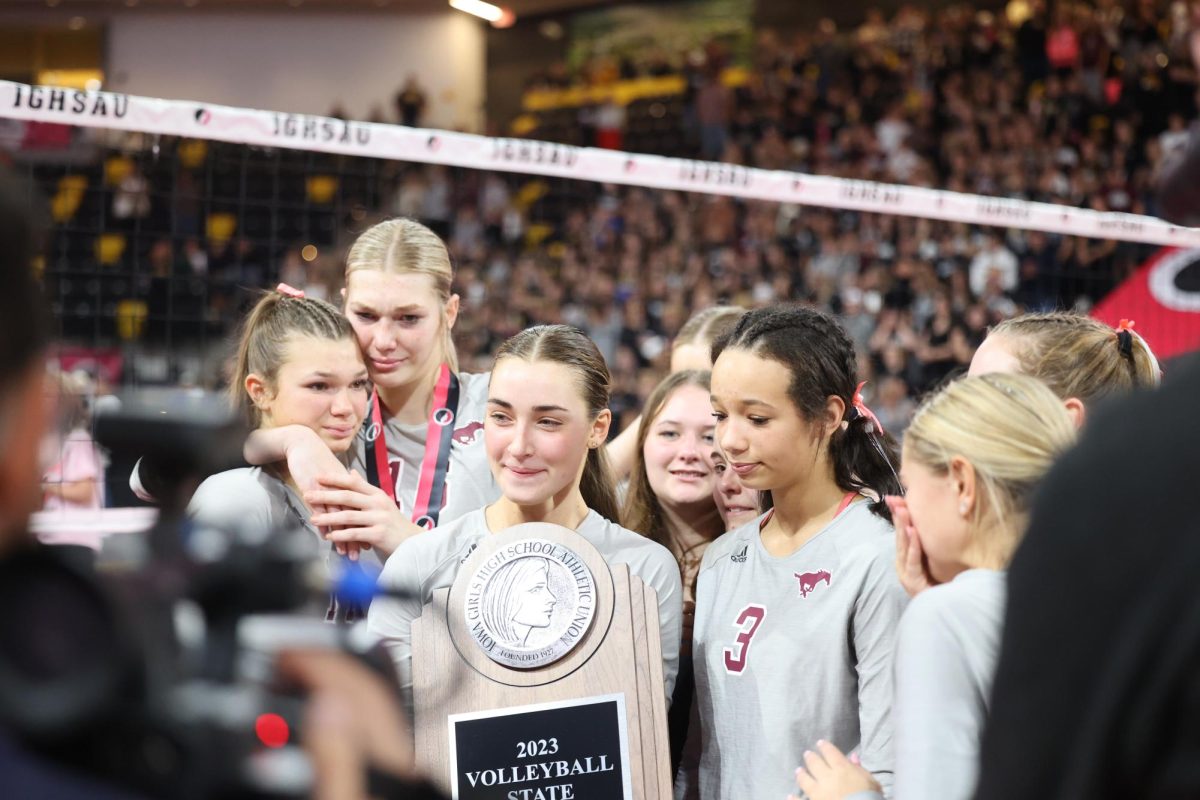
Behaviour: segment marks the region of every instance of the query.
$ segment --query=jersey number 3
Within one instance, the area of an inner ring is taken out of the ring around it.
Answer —
[[[724,657],[724,664],[727,672],[734,674],[740,674],[747,665],[751,641],[765,617],[766,609],[758,605],[749,605],[740,612],[734,625],[738,630],[734,646],[725,648],[723,653]]]

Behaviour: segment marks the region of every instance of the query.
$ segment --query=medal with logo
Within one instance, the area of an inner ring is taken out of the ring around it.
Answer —
[[[493,554],[470,577],[462,611],[471,638],[490,659],[508,667],[528,669],[552,664],[572,651],[591,627],[596,608],[596,587],[592,572],[578,554],[563,544],[539,538],[520,539]]]

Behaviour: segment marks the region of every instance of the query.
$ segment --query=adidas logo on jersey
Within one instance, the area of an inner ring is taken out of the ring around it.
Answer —
[[[738,552],[731,554],[731,561],[735,563],[746,563],[748,556],[748,545],[745,546]]]

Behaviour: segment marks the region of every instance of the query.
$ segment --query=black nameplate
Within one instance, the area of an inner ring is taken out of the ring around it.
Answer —
[[[452,792],[457,800],[631,800],[624,696],[620,694],[449,716]]]

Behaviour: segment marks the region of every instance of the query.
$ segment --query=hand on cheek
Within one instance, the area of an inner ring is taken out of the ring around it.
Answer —
[[[926,589],[939,583],[930,572],[927,559],[924,553],[919,534],[912,520],[911,514],[903,497],[889,496],[884,498],[892,513],[896,542],[896,569],[901,583],[909,595],[913,597]]]

